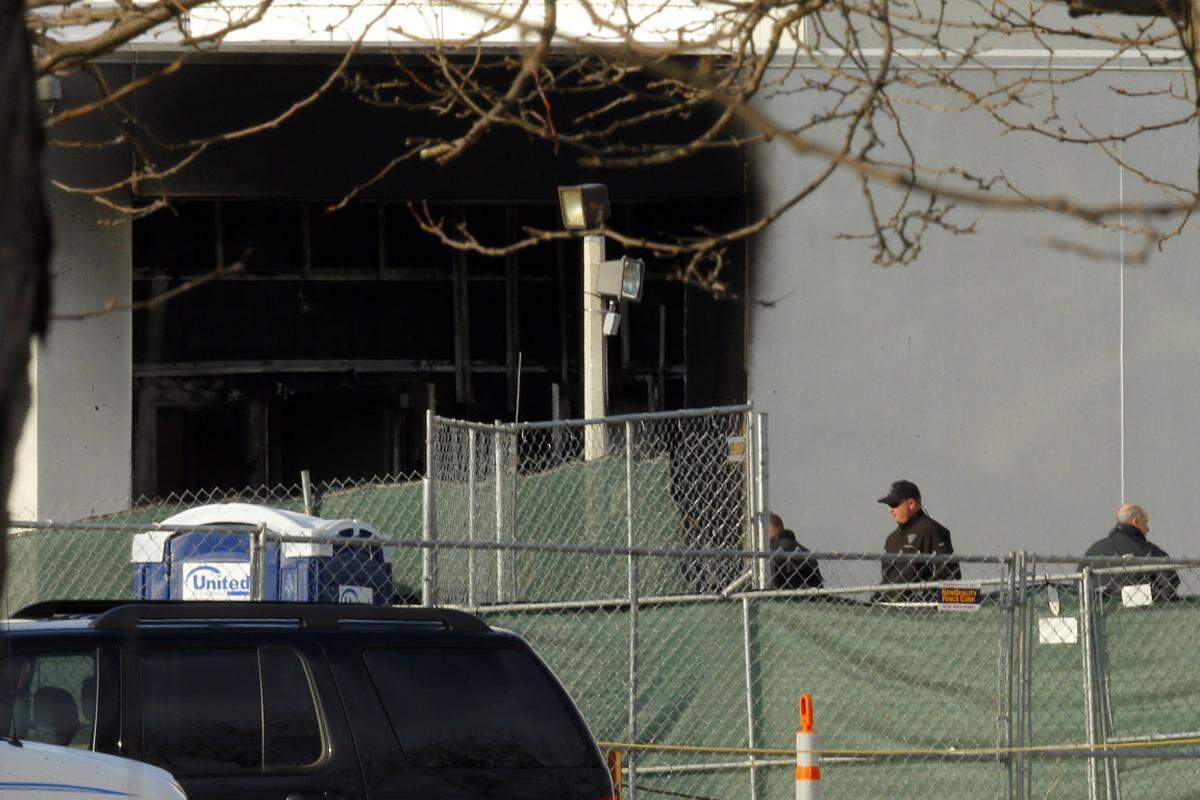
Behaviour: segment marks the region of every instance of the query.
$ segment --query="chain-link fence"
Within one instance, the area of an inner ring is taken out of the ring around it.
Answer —
[[[68,508],[61,509],[63,518],[73,520],[32,527],[13,526],[8,541],[10,562],[5,586],[6,600],[13,609],[44,599],[134,598],[136,586],[130,567],[136,535],[148,531],[148,524],[158,523],[197,506],[216,504],[255,504],[298,513],[306,512],[329,519],[359,519],[395,538],[419,538],[423,511],[420,474],[375,477],[371,479],[321,482],[310,485],[300,483],[243,489],[206,490],[153,498],[82,504],[77,515]],[[396,553],[396,559],[391,565],[396,596],[412,597],[420,590],[421,558],[418,551],[409,550]],[[240,539],[231,539],[223,549],[214,540],[210,549],[217,552],[245,546]],[[123,509],[96,517],[87,511],[99,507]],[[148,564],[155,554],[154,544],[144,552]],[[12,511],[15,521],[23,518],[20,508]]]
[[[640,547],[582,544],[402,539],[337,530],[284,532],[267,527],[150,525],[75,522],[78,535],[106,536],[119,529],[132,544],[125,557],[126,582],[139,596],[214,597],[388,602],[383,593],[346,595],[343,591],[390,579],[388,565],[435,554],[434,564],[454,558],[493,562],[499,553],[521,566],[529,597],[455,604],[526,638],[557,673],[604,746],[625,751],[627,793],[698,798],[781,798],[794,796],[792,743],[799,694],[813,695],[822,747],[823,794],[828,798],[898,797],[1099,798],[1193,798],[1200,771],[1200,675],[1194,666],[1200,616],[1200,560],[1087,560],[1026,555],[932,557],[960,564],[962,582],[883,583],[897,559],[919,561],[930,557],[824,553],[788,556],[760,551]],[[697,587],[690,582],[696,559],[714,559],[744,570],[765,562],[769,589],[757,589],[735,576],[726,587]],[[136,576],[156,564],[141,548],[163,546],[161,583]],[[565,585],[560,562],[573,562],[573,585]],[[221,567],[189,585],[198,567]],[[37,523],[40,531],[54,533],[53,523]]]
[[[426,538],[499,543],[522,541],[695,549],[754,549],[765,544],[762,513],[765,508],[765,415],[755,414],[748,405],[713,409],[611,417],[600,420],[484,425],[429,416],[427,442],[430,512],[425,529]],[[464,552],[443,552],[436,556],[436,602],[473,605],[493,602],[603,599],[624,583],[619,573],[583,575],[578,559],[556,554],[516,554],[500,548],[488,559],[469,549]],[[741,566],[734,558],[688,558],[680,570],[652,565],[641,581],[660,592],[707,591],[725,587],[739,575]],[[559,576],[557,583],[543,580],[548,573]]]
[[[1020,554],[1022,583],[1016,595],[1024,624],[1019,627],[1016,649],[1025,653],[1016,694],[1016,722],[1023,743],[1035,751],[1014,755],[1014,783],[1029,796],[1108,798],[1194,797],[1200,780],[1200,677],[1194,666],[1198,635],[1193,618],[1200,615],[1200,562],[1189,559],[1085,559]],[[1062,752],[1061,743],[1075,739],[1080,743],[1074,751]]]
[[[1200,672],[1194,668],[1200,619],[1200,560],[1121,560],[1027,555],[926,557],[904,555],[766,552],[766,417],[738,407],[580,422],[483,425],[429,417],[428,476],[244,492],[199,494],[131,505],[130,510],[79,523],[17,522],[9,542],[13,558],[4,600],[9,610],[50,598],[280,599],[378,603],[418,602],[462,607],[526,637],[562,679],[601,742],[625,752],[627,797],[792,798],[797,696],[806,691],[815,699],[826,798],[1193,798],[1200,770]],[[179,512],[206,503],[226,503],[222,519],[195,519]],[[946,583],[925,578],[957,573],[963,580]]]
[[[184,528],[207,520],[188,519],[182,526],[176,516],[196,506],[246,504],[334,519],[358,519],[393,538],[457,539],[504,544],[518,539],[561,543],[731,549],[760,546],[765,542],[765,415],[757,415],[747,406],[578,421],[489,426],[430,417],[427,450],[428,476],[409,475],[232,490],[205,490],[156,498],[83,504],[76,510],[60,507],[60,518],[103,524],[91,527],[74,522],[12,530],[9,540],[11,567],[6,592],[13,608],[46,598],[134,597],[144,590],[165,593],[163,562],[202,562],[197,553],[206,552],[214,580],[234,581],[224,565],[248,557],[247,537],[187,536]],[[585,576],[576,560],[559,554],[519,554],[505,550],[417,551],[376,552],[385,561],[392,588],[377,574],[366,585],[376,599],[467,604],[524,600],[604,599],[625,582],[619,574]],[[681,569],[642,577],[665,591],[704,591],[726,586],[741,570],[736,560],[694,557]],[[294,578],[284,571],[278,579],[281,596],[310,597],[304,586],[315,569],[331,569],[329,545]],[[223,521],[266,525],[278,534],[297,533],[289,524],[225,516]],[[279,556],[290,570],[292,554],[310,556],[299,543],[288,543]],[[156,536],[136,538],[146,524],[173,521]],[[142,572],[132,580],[128,570],[131,551]],[[540,579],[551,572],[559,577],[557,584]],[[122,509],[97,516],[95,508]],[[602,595],[591,594],[588,586],[603,587]]]

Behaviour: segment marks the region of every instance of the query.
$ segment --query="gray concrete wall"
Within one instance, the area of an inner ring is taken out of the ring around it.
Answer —
[[[76,518],[123,508],[130,492],[131,383],[131,329],[129,312],[117,312],[82,321],[54,321],[47,339],[36,344],[31,364],[32,404],[19,446],[14,483],[8,507],[21,517]],[[102,222],[112,215],[87,197],[51,191],[49,197],[55,240],[52,268],[55,313],[75,313],[103,307],[112,297],[127,304],[131,293],[129,225],[107,226]]]
[[[20,441],[13,487],[7,505],[17,516],[68,519],[124,508],[130,493],[130,467],[132,351],[131,314],[124,310],[81,321],[53,320],[48,337],[36,344],[30,367],[32,406]],[[46,186],[55,242],[51,265],[54,314],[72,314],[101,308],[111,300],[128,304],[131,290],[131,232],[127,222],[112,223],[120,214],[93,201],[91,197]],[[101,186],[129,172],[129,155],[122,147],[49,149],[44,170],[58,181],[74,186]],[[105,141],[112,136],[101,122],[90,120],[52,131],[55,137],[73,141]],[[94,82],[81,77],[65,82],[64,97],[94,98]]]
[[[104,513],[125,507],[130,492],[132,344],[131,315],[127,310],[80,321],[56,320],[46,340],[38,345],[36,388],[39,435],[37,457],[39,515],[55,519]],[[55,311],[67,314],[101,308],[113,297],[120,303],[129,303],[131,282],[131,240],[129,224],[105,224],[114,214],[85,196],[52,192],[49,197],[56,241],[52,267]]]
[[[893,523],[877,500],[893,479],[906,477],[920,484],[931,514],[951,528],[958,552],[1032,551],[1076,554],[1106,532],[1122,499],[1149,507],[1153,538],[1173,554],[1200,553],[1189,514],[1200,467],[1200,275],[1195,266],[1196,224],[1141,267],[1129,265],[1141,243],[1117,230],[1098,230],[1045,212],[1015,214],[959,209],[959,222],[979,221],[975,236],[930,235],[916,264],[883,268],[873,264],[867,243],[836,239],[838,233],[862,233],[867,225],[859,184],[841,174],[759,240],[753,260],[751,298],[775,303],[750,305],[750,400],[770,415],[772,504],[809,548],[877,551]],[[1098,151],[1064,146],[1034,136],[998,136],[994,122],[981,116],[943,115],[908,107],[905,122],[911,142],[935,162],[971,166],[977,175],[1001,170],[1025,189],[1098,203],[1147,199],[1134,176]],[[1117,128],[1147,108],[1112,94],[1110,72],[1073,86],[1064,116],[1077,115],[1098,130]],[[818,166],[774,145],[757,149],[752,157],[761,208],[785,199]],[[1195,130],[1124,144],[1123,157],[1142,165],[1195,170]],[[817,109],[805,94],[771,100],[766,107],[781,121],[797,123]],[[1093,258],[1053,248],[1050,240],[1063,238],[1109,252]],[[1156,85],[1161,75],[1148,72],[1116,78],[1135,88]]]

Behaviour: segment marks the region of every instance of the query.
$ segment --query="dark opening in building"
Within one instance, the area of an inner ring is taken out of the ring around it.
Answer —
[[[150,298],[221,265],[244,261],[244,272],[201,287],[134,317],[134,491],[141,495],[220,486],[295,483],[304,468],[318,481],[410,473],[423,468],[424,412],[489,421],[538,419],[580,415],[580,242],[547,242],[498,259],[446,248],[418,227],[407,199],[429,197],[433,216],[463,223],[484,242],[503,243],[523,237],[525,227],[558,230],[555,183],[573,181],[568,162],[544,153],[533,163],[510,157],[498,142],[452,174],[412,173],[382,184],[340,211],[327,211],[349,182],[332,169],[315,173],[302,165],[350,158],[356,175],[379,163],[377,141],[360,142],[349,134],[376,118],[340,105],[332,119],[235,146],[179,179],[172,208],[133,222],[134,300]],[[719,300],[671,279],[677,264],[650,260],[642,303],[624,308],[620,335],[608,340],[609,409],[615,413],[734,403],[744,401],[743,264],[735,251],[725,273],[738,300]],[[625,233],[658,238],[723,228],[746,214],[738,159],[724,159],[708,173],[613,177],[613,225]],[[216,90],[244,82],[248,67],[223,65],[187,70],[202,102],[242,102]],[[305,84],[318,68],[272,66],[284,89]],[[155,118],[168,136],[175,121]],[[464,200],[466,186],[487,196]],[[608,258],[623,251],[610,241]],[[264,159],[277,169],[261,172]],[[146,101],[146,114],[161,113]]]

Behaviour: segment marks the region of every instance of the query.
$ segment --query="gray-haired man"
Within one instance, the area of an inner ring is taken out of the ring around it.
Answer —
[[[1141,506],[1133,504],[1124,504],[1117,511],[1117,524],[1107,536],[1091,545],[1084,556],[1168,557],[1166,551],[1146,539],[1150,529],[1148,512]],[[1151,583],[1152,595],[1155,600],[1169,599],[1175,596],[1180,576],[1173,570],[1162,571],[1104,575],[1099,584],[1106,594],[1117,594],[1123,586]]]

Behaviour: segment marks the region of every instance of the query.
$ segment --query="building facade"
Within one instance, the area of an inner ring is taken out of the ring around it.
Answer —
[[[549,243],[499,260],[448,250],[417,229],[408,202],[427,199],[436,217],[464,223],[489,242],[518,238],[524,226],[556,227],[555,185],[595,179],[609,183],[617,228],[658,234],[750,218],[784,202],[822,163],[773,143],[727,150],[653,171],[592,173],[520,136],[498,135],[445,170],[421,163],[395,171],[336,214],[326,210],[432,122],[361,105],[349,92],[332,92],[285,124],[237,144],[214,147],[186,170],[128,193],[131,206],[168,194],[173,207],[125,225],[104,225],[109,213],[83,196],[54,193],[56,306],[60,312],[153,298],[221,265],[246,259],[246,271],[145,311],[57,324],[30,364],[36,390],[10,506],[47,516],[94,498],[161,494],[196,487],[296,481],[300,468],[331,479],[420,469],[423,410],[479,419],[509,419],[524,418],[579,415],[579,244]],[[1042,211],[1008,213],[963,205],[951,213],[969,235],[929,232],[914,263],[884,268],[874,263],[858,181],[844,170],[755,239],[733,270],[734,298],[721,300],[669,280],[670,264],[654,264],[646,297],[609,348],[613,411],[750,402],[770,414],[771,503],[806,544],[815,549],[875,550],[891,524],[875,499],[898,477],[919,483],[932,514],[952,529],[958,551],[1080,551],[1107,530],[1121,501],[1141,502],[1153,513],[1155,538],[1170,552],[1190,552],[1188,489],[1200,466],[1192,444],[1200,382],[1194,223],[1148,257],[1131,220],[1098,228]],[[1066,194],[1096,204],[1135,204],[1157,196],[1137,178],[1140,169],[1197,163],[1196,139],[1187,125],[1113,144],[1112,153],[1003,129],[983,110],[950,111],[952,99],[896,88],[895,107],[910,140],[928,164],[970,168],[1043,196]],[[326,76],[335,56],[315,48],[312,18],[308,38],[243,30],[220,52],[135,95],[135,116],[165,141],[184,140],[277,111]],[[1074,77],[1054,109],[1073,125],[1116,132],[1159,117],[1178,66],[1148,63],[1136,52],[1115,55],[1099,40],[1053,58],[1054,75]],[[834,94],[800,90],[820,63],[801,60],[770,71],[761,107],[787,128],[829,111]],[[1022,38],[961,77],[985,95],[991,86],[1051,66],[1046,42]],[[50,171],[70,183],[96,186],[129,169],[129,152],[116,147],[101,154],[56,150]],[[170,56],[142,48],[105,66],[127,78],[145,75]],[[383,69],[387,57],[376,52],[355,69]],[[811,27],[804,45],[816,53],[823,45]],[[66,84],[66,94],[91,91],[83,81]]]

